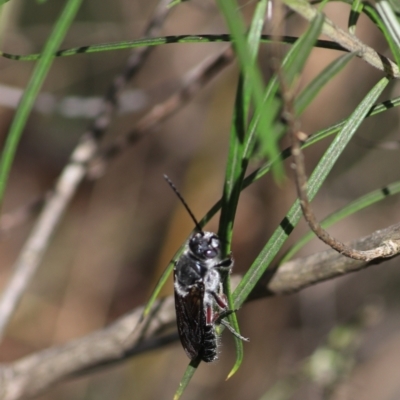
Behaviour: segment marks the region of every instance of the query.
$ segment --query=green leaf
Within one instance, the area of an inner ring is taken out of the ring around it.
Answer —
[[[398,13],[398,17],[400,17],[400,2],[399,4],[398,0],[390,0],[389,2],[393,10],[397,15]]]
[[[289,51],[283,60],[281,68],[288,84],[292,84],[296,76],[300,73],[313,46],[313,44],[318,36],[320,27],[323,21],[323,17],[318,17],[313,22],[308,29],[296,42]],[[281,100],[278,96],[279,85],[277,77],[275,76],[270,79],[264,94],[262,114],[267,121],[271,128],[268,135],[280,138],[283,130],[282,126],[276,124],[275,121],[282,106]],[[248,138],[244,154],[244,158],[247,162],[253,154],[253,150],[255,145],[255,133],[261,117],[260,113],[256,111],[250,123],[247,136]]]
[[[171,8],[183,2],[187,1],[189,0],[172,0],[168,5],[168,6],[166,7]]]
[[[140,47],[157,46],[169,44],[209,43],[222,42],[230,42],[232,39],[231,35],[225,34],[220,35],[180,35],[141,39],[130,41],[124,41],[112,43],[107,43],[78,47],[57,51],[55,54],[56,57],[66,57],[84,54],[139,48]],[[35,61],[42,57],[40,53],[24,55],[13,54],[0,51],[0,57],[11,59],[17,61]],[[274,42],[292,44],[296,42],[299,38],[291,36],[283,36],[278,39],[268,35],[262,35],[260,43],[270,43]],[[346,51],[344,48],[334,42],[327,40],[319,40],[315,43],[315,47],[342,51]]]
[[[308,147],[340,131],[346,125],[347,119],[317,132],[307,139],[302,148]],[[246,177],[243,182],[242,190],[261,178],[267,174],[270,170],[271,162],[267,162],[261,167],[256,170]],[[373,106],[367,115],[367,117],[376,115],[396,107],[400,107],[400,96],[391,100],[386,101],[380,104]],[[160,279],[161,284],[159,283],[153,293],[145,308],[146,311],[144,315],[147,315],[165,282],[174,267],[172,262]],[[221,200],[215,204],[199,222],[203,228],[216,214],[221,208]],[[282,159],[288,159],[291,155],[289,147],[280,153],[279,157]],[[178,251],[172,259],[176,259],[181,255],[184,248],[184,244]]]
[[[62,42],[81,4],[82,0],[68,0],[66,5],[55,25],[53,30],[45,45],[43,52],[40,59],[37,63],[27,86],[20,101],[18,108],[15,114],[5,143],[0,162],[0,204],[2,203],[9,174],[14,158],[17,147],[27,120],[34,104],[36,98],[51,66],[54,58],[54,54]]]
[[[245,80],[240,75],[238,84],[233,121],[231,129],[230,141],[222,203],[219,230],[218,234],[223,241],[223,255],[227,256],[230,252],[233,230],[233,226],[243,179],[246,171],[247,166],[242,163],[244,144],[245,123],[249,107],[249,99],[245,93],[247,88],[245,84]],[[243,356],[243,346],[240,340],[235,337],[236,353],[236,362],[230,374],[238,369],[241,363]],[[233,304],[230,287],[230,278],[228,274],[224,282],[224,292],[227,297],[229,307],[231,310]],[[231,324],[238,332],[239,328],[235,312],[229,319]]]
[[[260,136],[267,132],[271,132],[270,122],[261,111],[263,108],[263,100],[264,86],[260,71],[257,66],[252,60],[251,53],[246,40],[244,23],[241,16],[238,11],[240,8],[236,0],[217,0],[217,3],[224,17],[232,36],[234,46],[243,75],[247,80],[253,99],[256,112],[261,114],[258,130]],[[265,144],[265,154],[270,159],[275,159],[278,154],[277,138],[272,135],[266,135],[264,142]],[[276,179],[281,180],[284,174],[281,163],[275,163],[273,172]]]
[[[302,70],[317,39],[321,31],[324,19],[323,14],[318,14],[312,22],[307,30],[298,40],[286,56],[282,63],[282,74],[289,91],[295,83]],[[260,140],[260,153],[264,155],[267,151],[266,146],[268,145],[270,137],[281,138],[282,127],[276,124],[278,113],[281,109],[282,105],[281,99],[277,96],[279,88],[277,76],[274,76],[270,81],[265,91],[263,101],[263,107],[256,110],[249,128],[249,137],[252,138],[260,120],[264,118],[265,123],[270,127],[267,131],[263,130],[264,136],[259,136]],[[250,139],[245,153],[247,158],[251,156],[254,145],[254,140]]]
[[[343,120],[329,127],[317,132],[308,138],[302,146],[303,149],[313,145],[328,137],[337,133],[345,126],[347,120]],[[400,107],[400,97],[395,98],[373,106],[368,113],[366,117],[370,117],[379,114],[395,107]],[[264,163],[264,165],[257,169],[246,177],[243,182],[242,190],[246,188],[269,172],[271,166],[271,162]],[[201,221],[201,223],[207,223],[217,212],[220,208],[220,202],[217,202]],[[291,148],[286,148],[281,152],[279,157],[284,160],[291,156]]]
[[[307,139],[307,140],[302,147],[305,148],[310,146],[338,132],[347,124],[348,120],[344,120],[332,126],[319,131]],[[395,107],[400,107],[400,97],[398,97],[374,106],[370,109],[366,116],[367,117],[373,116],[379,114]],[[270,170],[271,162],[268,162],[245,178],[243,183],[242,190],[267,174]],[[214,217],[221,207],[221,199],[212,207],[199,223],[203,227]],[[282,159],[290,158],[290,150],[288,147],[278,156]],[[175,255],[174,259],[178,258],[183,250],[184,246],[183,245]],[[159,293],[159,290],[155,290],[152,295],[151,299],[156,299]],[[151,309],[154,301],[155,300],[147,302],[146,309]],[[173,268],[173,264],[170,264],[168,272],[165,272],[165,276],[169,275]],[[157,288],[161,289],[162,285],[157,285]],[[272,242],[271,238],[268,243]],[[179,391],[184,389],[180,388]]]
[[[296,100],[295,109],[297,115],[301,115],[307,107],[317,95],[323,87],[326,84],[338,73],[340,72],[355,55],[350,53],[342,56],[337,59],[327,66],[301,93]]]
[[[142,317],[146,317],[149,313],[150,312],[152,307],[160,292],[163,287],[168,279],[174,268],[174,262],[172,261],[167,267],[164,271],[151,295],[144,308],[143,312]],[[184,246],[182,246],[174,257],[173,260],[177,259],[183,251]]]
[[[196,370],[200,362],[199,360],[195,360],[191,362],[190,362],[179,385],[179,386],[174,396],[174,400],[179,400],[188,385]]]
[[[224,241],[223,255],[227,255],[230,251],[233,231],[234,220],[236,212],[243,180],[248,166],[248,160],[244,156],[245,149],[251,139],[245,135],[250,105],[251,93],[248,77],[245,78],[241,75],[239,79],[230,138],[230,142],[227,165],[226,171],[219,230],[219,235]],[[251,62],[255,63],[257,56],[266,12],[268,3],[268,0],[261,0],[257,4],[247,38],[251,58]],[[234,365],[229,374],[227,379],[234,375],[239,368],[243,360],[243,343],[239,338],[235,337],[236,355],[236,360]],[[224,292],[227,297],[229,308],[232,309],[233,303],[230,286],[230,279],[228,275],[224,282]],[[234,312],[229,318],[231,326],[238,332],[240,332],[236,315]]]
[[[311,201],[322,185],[328,174],[353,135],[368,113],[373,104],[390,81],[386,78],[382,78],[363,100],[347,120],[340,132],[335,138],[321,159],[311,176],[308,183],[308,196]],[[256,285],[298,222],[302,214],[298,200],[297,200],[272,236],[241,281],[233,294],[235,301],[235,307],[240,307]]]
[[[385,0],[381,0],[376,4],[376,8],[383,21],[385,25],[385,28],[383,32],[392,52],[398,66],[400,66],[400,25],[399,21],[394,12],[389,2]]]
[[[243,152],[246,144],[245,140],[246,122],[249,109],[251,94],[251,84],[248,77],[240,76],[236,96],[235,107],[230,138],[230,143],[222,202],[220,222],[218,235],[223,239],[224,247],[222,250],[222,255],[227,255],[230,251],[234,220],[242,182],[247,168],[247,163],[243,163]],[[261,0],[257,5],[247,38],[249,52],[250,56],[249,61],[254,64],[257,56],[266,9],[268,0]],[[243,344],[239,339],[235,338],[236,344],[236,361],[227,378],[231,377],[239,368],[243,359]],[[233,304],[230,289],[229,275],[224,282],[224,293],[226,294],[230,308]],[[193,374],[193,366],[190,364],[184,376],[185,382],[181,381],[180,390],[184,389]],[[236,315],[232,314],[230,318],[230,322],[233,328],[239,332],[239,328]]]
[[[356,26],[361,13],[363,10],[363,5],[364,7],[362,0],[353,0],[352,4],[351,5],[351,10],[349,15],[348,28],[349,32],[354,35],[355,35],[356,30]]]
[[[297,78],[303,69],[306,62],[321,32],[324,21],[324,14],[318,13],[312,21],[309,26],[307,30],[299,39],[294,47],[293,53],[292,55],[284,67],[284,74],[286,82],[290,87],[296,82]]]
[[[383,188],[373,191],[355,200],[339,210],[333,213],[323,220],[321,224],[324,228],[328,228],[337,222],[373,204],[385,199],[389,196],[400,193],[400,181],[388,185]],[[285,255],[280,262],[280,265],[290,259],[315,236],[313,232],[309,232],[300,239]]]

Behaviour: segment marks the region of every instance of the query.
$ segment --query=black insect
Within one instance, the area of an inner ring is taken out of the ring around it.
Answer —
[[[206,362],[211,362],[217,359],[218,336],[216,330],[216,325],[223,324],[236,336],[242,340],[248,341],[237,332],[223,319],[235,311],[228,309],[227,299],[223,291],[221,272],[229,273],[233,266],[233,259],[231,255],[225,259],[221,259],[221,241],[215,233],[203,231],[187,204],[177,189],[168,177],[164,175],[166,180],[179,198],[194,222],[197,230],[190,238],[181,257],[176,261],[174,271],[174,281],[175,303],[178,332],[183,347],[190,360],[199,359]]]

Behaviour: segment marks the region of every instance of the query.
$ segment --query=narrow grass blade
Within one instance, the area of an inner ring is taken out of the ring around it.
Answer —
[[[275,75],[270,81],[265,91],[263,101],[263,107],[256,110],[249,128],[249,137],[252,138],[248,143],[245,154],[247,159],[251,157],[254,145],[254,134],[261,119],[264,118],[264,123],[270,127],[261,138],[259,135],[260,142],[261,156],[267,152],[265,147],[268,143],[268,138],[273,136],[280,139],[283,131],[281,124],[276,122],[278,114],[282,107],[281,99],[278,95],[279,87],[278,80]],[[281,72],[289,89],[296,81],[303,68],[306,61],[321,31],[324,18],[323,14],[319,14],[312,22],[307,30],[294,45],[283,60],[280,73]]]
[[[388,78],[382,78],[367,95],[347,120],[340,132],[335,138],[321,159],[310,178],[308,184],[308,196],[311,201],[318,191],[333,166],[355,132],[370,110],[372,106],[389,82]],[[289,235],[293,230],[302,215],[300,205],[297,200],[291,208],[289,212],[274,233],[238,286],[233,294],[235,301],[235,307],[240,307],[258,282]]]
[[[218,234],[223,240],[223,254],[226,255],[230,253],[234,221],[243,179],[246,171],[247,166],[242,163],[244,147],[244,136],[246,128],[245,126],[249,108],[249,98],[246,94],[247,88],[244,77],[240,75],[238,84],[233,121],[231,129],[230,142],[227,164],[224,188],[221,204],[221,214]],[[243,346],[240,340],[235,337],[236,355],[236,361],[229,375],[233,374],[239,367],[242,361],[243,355]],[[230,278],[229,274],[224,281],[224,292],[227,297],[228,305],[232,309],[233,302],[230,287]],[[235,330],[239,331],[238,321],[234,312],[229,319],[231,324]]]
[[[340,57],[327,66],[299,95],[296,100],[295,109],[296,115],[301,115],[308,106],[314,99],[320,91],[336,74],[340,72],[355,55],[350,53]]]
[[[284,74],[286,82],[291,87],[303,69],[304,66],[321,32],[324,21],[324,14],[319,13],[311,22],[307,30],[299,39],[291,57],[286,64],[284,68]]]
[[[322,12],[327,3],[328,3],[332,0],[321,0],[320,3],[319,7],[318,8],[319,11]]]
[[[234,219],[236,212],[241,186],[247,167],[247,162],[243,163],[243,155],[246,144],[250,139],[246,136],[247,122],[250,105],[251,93],[251,87],[248,76],[241,75],[238,84],[233,118],[230,136],[230,141],[224,187],[224,192],[222,200],[222,208],[219,227],[219,236],[224,239],[224,246],[223,253],[227,254],[230,250]],[[247,39],[250,56],[250,62],[255,63],[258,51],[266,9],[268,0],[261,0],[257,5]]]
[[[400,20],[400,3],[396,0],[389,0],[389,4],[390,3],[393,10],[397,15],[397,16]]]
[[[197,368],[200,363],[200,361],[195,360],[190,363],[187,368],[182,379],[176,392],[174,396],[174,400],[179,400],[184,392],[194,374],[197,369]]]
[[[238,11],[240,8],[236,0],[217,0],[217,3],[224,17],[230,31],[232,35],[232,39],[234,46],[243,75],[246,77],[253,99],[256,112],[263,110],[263,102],[264,84],[259,70],[256,64],[251,59],[251,53],[247,43],[244,25],[242,18]],[[275,159],[279,153],[277,142],[277,138],[272,135],[266,135],[265,132],[271,132],[270,122],[265,117],[265,113],[261,113],[260,121],[258,126],[258,130],[260,137],[265,134],[265,150],[267,158],[271,159]],[[273,172],[276,179],[281,180],[284,175],[283,169],[281,163],[276,163]]]
[[[253,124],[246,136],[246,143],[241,144],[239,140],[233,138],[236,142],[234,150],[239,148],[242,154],[241,158],[233,161],[239,161],[237,171],[231,171],[231,175],[227,175],[227,182],[234,186],[235,202],[235,211],[236,209],[237,201],[240,193],[245,172],[250,158],[250,150],[254,145],[254,135],[256,123],[255,121],[259,121],[261,117],[259,113],[262,111],[266,116],[269,125],[273,127],[280,104],[276,97],[278,89],[277,78],[271,80],[268,86],[264,97],[267,101],[263,101],[265,105],[262,110],[258,108],[253,119]],[[282,67],[289,84],[292,84],[296,77],[301,71],[320,33],[324,17],[320,15],[311,23],[309,28],[296,44],[291,50],[290,54],[286,57]],[[235,337],[236,344],[237,356],[235,364],[228,375],[228,379],[239,369],[243,356],[243,342]],[[236,314],[231,317],[231,323],[234,328],[238,329]],[[233,302],[228,288],[230,308],[233,308]],[[233,226],[233,214],[231,217],[230,226]],[[263,12],[265,15],[266,8],[263,8]],[[268,135],[273,136],[272,131]]]
[[[339,210],[333,213],[323,220],[320,224],[325,228],[327,228],[349,216],[359,211],[368,207],[373,204],[385,199],[390,196],[400,193],[400,181],[388,185],[383,188],[373,191],[355,200]],[[289,260],[302,248],[311,240],[315,237],[314,232],[309,232],[300,239],[285,255],[280,262],[281,264]]]
[[[357,22],[362,12],[363,8],[363,4],[362,0],[353,0],[352,4],[351,5],[351,10],[349,15],[348,28],[349,32],[354,35],[355,35]]]
[[[34,104],[36,98],[51,66],[56,51],[62,42],[81,4],[82,0],[68,0],[67,3],[46,43],[40,59],[35,67],[32,75],[15,114],[5,143],[0,162],[0,204],[2,203],[9,174],[14,158],[17,147],[27,120]]]
[[[313,145],[328,137],[337,133],[345,126],[347,120],[344,120],[334,125],[319,131],[309,137],[302,147],[305,148]],[[379,114],[395,107],[400,107],[400,97],[396,98],[392,99],[376,105],[371,108],[366,117],[370,117]],[[261,178],[267,174],[270,170],[271,162],[268,162],[246,177],[243,182],[242,190]],[[162,284],[158,284],[145,308],[147,315],[159,293],[163,285],[171,272],[173,268],[173,264],[170,264],[167,271],[163,275],[159,282],[163,282]],[[221,208],[221,199],[209,210],[199,223],[203,227],[212,219]],[[279,156],[282,160],[290,157],[290,149],[288,148],[281,152]],[[174,260],[183,252],[183,245],[175,255]]]
[[[168,6],[166,7],[171,8],[183,2],[189,1],[187,0],[172,0],[168,5]]]
[[[399,20],[396,16],[389,2],[385,0],[381,0],[376,4],[376,8],[380,15],[385,25],[385,28],[383,32],[392,52],[398,66],[400,66],[400,25]]]
[[[230,251],[234,221],[242,185],[243,180],[248,166],[248,160],[244,158],[244,151],[249,139],[248,134],[246,138],[247,123],[250,105],[251,93],[248,77],[241,74],[239,79],[236,97],[234,114],[231,131],[228,158],[226,171],[219,230],[219,235],[224,241],[223,255],[227,255]],[[267,6],[269,0],[260,0],[257,4],[247,38],[248,46],[252,63],[256,62]],[[228,380],[239,368],[243,359],[243,342],[235,336],[236,356],[235,364],[228,375]],[[226,294],[229,306],[232,310],[233,304],[230,287],[230,280],[229,275],[224,282],[224,293]],[[240,332],[236,315],[234,312],[229,318],[231,326],[238,332]]]
[[[315,133],[307,139],[301,148],[306,148],[315,144],[326,138],[339,132],[344,127],[347,122],[347,118],[327,128],[321,130]],[[400,97],[392,99],[375,105],[370,109],[366,116],[366,117],[371,117],[400,106]],[[270,170],[271,162],[268,162],[247,176],[243,182],[242,190],[246,188],[267,174]],[[221,209],[221,199],[210,209],[200,222],[201,227],[206,225],[216,214]],[[279,156],[283,161],[291,156],[290,148],[286,148],[280,154]]]
[[[343,128],[347,121],[346,119],[327,128],[321,130],[310,136],[302,146],[303,149],[313,145],[328,137],[337,133]],[[395,98],[373,106],[368,113],[366,117],[370,117],[386,111],[392,108],[400,106],[400,97]],[[269,172],[271,164],[271,162],[268,162],[253,172],[244,179],[242,189],[243,190],[254,182],[261,178]],[[201,222],[204,223],[208,222],[216,213],[220,207],[219,203],[216,203]],[[290,148],[286,148],[281,152],[280,156],[283,161],[291,156]]]
[[[164,271],[162,275],[158,281],[156,286],[151,295],[147,303],[144,308],[143,312],[142,317],[146,317],[149,313],[151,311],[152,307],[160,292],[163,287],[168,279],[174,268],[174,262],[171,262]]]
[[[150,38],[139,39],[131,41],[123,41],[112,43],[107,43],[85,46],[71,48],[58,51],[55,53],[55,57],[67,57],[71,56],[109,51],[123,50],[137,48],[141,47],[158,46],[169,44],[211,43],[220,42],[232,42],[232,37],[228,34],[214,35],[208,34],[206,35],[180,35]],[[41,57],[41,53],[37,53],[25,55],[12,54],[0,51],[0,56],[11,60],[28,62],[37,60]],[[270,43],[274,42],[290,44],[294,44],[299,38],[291,36],[283,36],[278,39],[268,35],[262,35],[260,43]],[[326,40],[319,40],[315,43],[315,47],[341,51],[348,51],[333,41]]]
[[[319,17],[311,24],[309,28],[292,47],[284,58],[281,67],[286,78],[291,85],[296,75],[300,73],[311,50],[312,46],[319,34],[320,27],[323,21],[323,17]],[[278,113],[282,106],[281,101],[278,95],[279,86],[277,77],[275,76],[270,79],[264,94],[264,104],[263,108],[264,118],[268,119],[268,123],[271,127],[269,134],[280,138],[284,129],[281,125],[274,123],[277,117]],[[253,154],[255,142],[255,133],[261,117],[257,109],[249,125],[247,137],[248,138],[244,155],[244,159],[248,161]]]
[[[330,127],[317,132],[307,140],[303,147],[308,147],[340,131],[348,122],[348,120],[344,120]],[[400,97],[398,97],[393,99],[371,107],[366,117],[374,116],[393,108],[400,106]],[[270,169],[270,161],[244,179],[242,190],[268,173]],[[200,225],[203,226],[221,209],[221,200],[215,204],[200,222]],[[288,230],[287,235],[289,235],[292,227],[290,223],[296,215],[294,212],[287,214],[281,226]],[[290,157],[290,149],[286,149],[278,156],[282,159]],[[278,229],[270,240],[267,245],[273,243],[274,237],[280,239],[280,230]],[[154,301],[155,300],[147,302],[146,309],[150,309]],[[164,273],[166,277],[172,270],[172,265],[170,265],[168,272]],[[159,291],[153,293],[152,299],[157,298]],[[183,246],[173,258],[179,257],[180,253],[183,249]],[[270,262],[274,256],[273,254],[271,258],[266,258],[267,262]],[[264,251],[264,255],[267,256],[267,250],[265,247]],[[256,275],[254,281],[254,286],[257,281]],[[275,250],[271,249],[271,255]],[[284,239],[279,247],[280,248],[285,239]],[[235,304],[239,304],[236,301]]]

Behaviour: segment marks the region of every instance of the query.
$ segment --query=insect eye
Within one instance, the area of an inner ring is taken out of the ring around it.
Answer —
[[[210,246],[215,249],[219,249],[220,245],[220,243],[219,239],[215,238],[212,238],[211,241]]]
[[[206,257],[208,258],[212,258],[216,256],[216,251],[214,250],[207,250],[206,253]]]

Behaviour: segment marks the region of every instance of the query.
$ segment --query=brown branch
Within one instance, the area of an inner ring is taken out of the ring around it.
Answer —
[[[325,20],[321,32],[344,48],[353,53],[375,68],[384,72],[391,77],[399,79],[400,75],[399,67],[394,62],[378,53],[372,48],[368,46],[355,36],[345,31],[337,26],[325,16]],[[318,10],[305,0],[282,0],[283,3],[307,20],[311,22],[319,12]]]
[[[346,245],[329,234],[318,222],[307,196],[307,180],[305,170],[303,153],[302,153],[300,141],[304,135],[296,129],[293,122],[289,122],[290,117],[287,122],[291,125],[292,149],[293,162],[292,166],[294,171],[296,186],[300,203],[304,217],[313,232],[325,243],[343,255],[358,260],[370,261],[376,258],[386,257],[390,257],[398,253],[400,249],[400,240],[390,240],[383,242],[377,244],[375,248],[363,251],[357,250]]]
[[[151,46],[136,48],[129,57],[126,63],[123,71],[115,76],[104,97],[100,113],[96,118],[89,130],[88,134],[98,140],[102,138],[106,129],[109,127],[111,120],[113,114],[118,105],[118,100],[122,91],[143,65],[149,55],[155,48]],[[164,22],[170,10],[167,6],[170,0],[160,0],[144,31],[143,37],[156,37],[161,31]]]
[[[91,163],[89,169],[89,178],[96,179],[103,175],[108,162],[118,156],[131,145],[134,144],[148,133],[163,121],[171,116],[183,107],[218,74],[234,61],[234,54],[230,46],[223,51],[210,57],[187,73],[182,80],[181,87],[164,101],[153,106],[138,122],[133,130],[124,135],[119,137],[111,144],[101,151],[95,159]]]
[[[176,112],[188,101],[196,95],[199,89],[206,85],[215,75],[232,62],[232,53],[229,49],[213,60],[207,60],[201,65],[188,73],[180,89],[163,102],[156,105],[140,120],[134,130],[119,138],[113,143],[100,152],[90,163],[88,175],[90,179],[96,179],[102,176],[108,162],[119,155],[129,146],[135,143],[145,135],[149,129],[153,129],[161,122]],[[107,110],[111,111],[117,102],[117,93],[121,92],[124,83],[138,68],[138,59],[134,54],[128,62],[127,70],[114,80],[115,85],[109,89],[106,102],[103,107],[103,113]],[[4,216],[4,229],[2,221],[3,215],[0,220],[0,233],[5,233],[10,229],[22,223],[32,215],[27,210],[37,211],[38,207],[27,205]],[[93,126],[93,132],[103,132],[107,127],[111,117],[111,113],[101,114]],[[358,57],[363,58],[358,51],[360,47],[343,47],[334,42],[318,40],[315,45],[338,50],[354,49]],[[295,43],[299,38],[288,36],[282,36],[284,43]],[[148,31],[155,37],[157,33],[154,28],[160,25],[150,23]],[[136,48],[143,56],[147,55],[150,47]],[[386,65],[391,65],[390,60],[377,53],[380,60],[384,60]],[[312,20],[311,16],[315,16],[314,11],[305,17]],[[44,203],[44,197],[37,202]],[[162,19],[158,17],[159,24]]]
[[[87,174],[89,179],[99,179],[104,173],[109,161],[120,155],[129,146],[134,144],[163,121],[174,114],[183,107],[220,72],[225,68],[231,64],[234,59],[234,55],[230,47],[223,51],[207,59],[188,72],[183,78],[181,87],[162,102],[155,105],[140,119],[132,131],[118,138],[112,143],[94,157],[89,163]],[[45,199],[51,197],[51,190],[42,197],[40,197],[27,204],[0,217],[0,235],[6,234],[12,229],[20,225],[26,221],[39,211],[45,203]]]
[[[360,270],[387,260],[386,258],[382,258],[368,261],[364,260],[357,260],[343,256],[335,250],[329,249],[325,251],[316,253],[307,257],[289,261],[280,266],[277,271],[268,271],[266,277],[268,284],[261,289],[265,292],[258,292],[262,297],[268,294],[286,294],[299,291],[309,286],[343,275]],[[382,242],[400,242],[400,224],[396,224],[387,228],[376,231],[372,234],[363,238],[358,239],[348,244],[353,248],[366,251],[366,250],[376,248]],[[391,257],[399,255],[400,250]]]
[[[85,133],[72,153],[69,161],[57,181],[54,189],[46,199],[43,209],[36,222],[13,267],[13,273],[0,298],[0,339],[20,300],[39,266],[48,245],[50,239],[78,186],[86,174],[88,162],[93,158],[97,151],[99,142],[109,124],[112,113],[115,108],[118,95],[127,82],[143,63],[150,50],[141,49],[138,56],[135,52],[129,60],[128,65],[120,76],[114,81],[105,97],[104,106],[100,114],[95,120],[91,128]],[[167,13],[166,8],[168,0],[161,0],[146,30],[147,34],[157,34]]]
[[[139,308],[121,318],[108,327],[81,338],[60,346],[56,346],[30,355],[10,364],[4,364],[0,366],[0,400],[15,400],[35,396],[56,382],[91,366],[96,366],[106,361],[111,362],[125,357],[125,353],[132,352],[146,339],[156,337],[158,333],[174,321],[174,306],[172,297],[157,302],[148,318],[141,321],[141,317],[143,309]]]
[[[157,348],[166,343],[163,333],[168,328],[175,324],[174,304],[172,296],[156,302],[150,315],[144,320],[140,319],[144,307],[138,308],[107,327],[61,346],[55,346],[35,353],[10,363],[0,364],[0,400],[17,400],[34,396],[42,392],[52,385],[61,380],[69,378],[73,375],[86,373],[98,367],[118,362],[125,359],[128,355],[133,355],[139,352]],[[382,258],[373,262],[359,261],[342,256],[332,249],[309,256],[285,263],[275,271],[269,271],[266,277],[268,284],[260,284],[252,294],[251,299],[295,292],[314,284],[359,270],[387,260]],[[383,230],[379,230],[368,236],[355,241],[350,245],[355,248],[366,249],[373,248],[383,241],[400,241],[400,223]],[[171,336],[166,336],[169,341]]]
[[[370,261],[376,258],[390,257],[396,254],[400,251],[400,240],[391,240],[380,243],[379,242],[375,248],[362,251],[357,250],[346,245],[329,234],[321,225],[318,221],[312,208],[307,194],[308,190],[308,186],[303,153],[300,145],[309,137],[299,130],[299,122],[295,113],[294,100],[294,90],[289,87],[281,70],[277,70],[277,74],[279,78],[282,90],[284,114],[288,129],[288,134],[292,141],[291,153],[293,158],[292,168],[294,172],[295,182],[300,204],[304,217],[310,228],[320,240],[343,255],[358,260]]]

